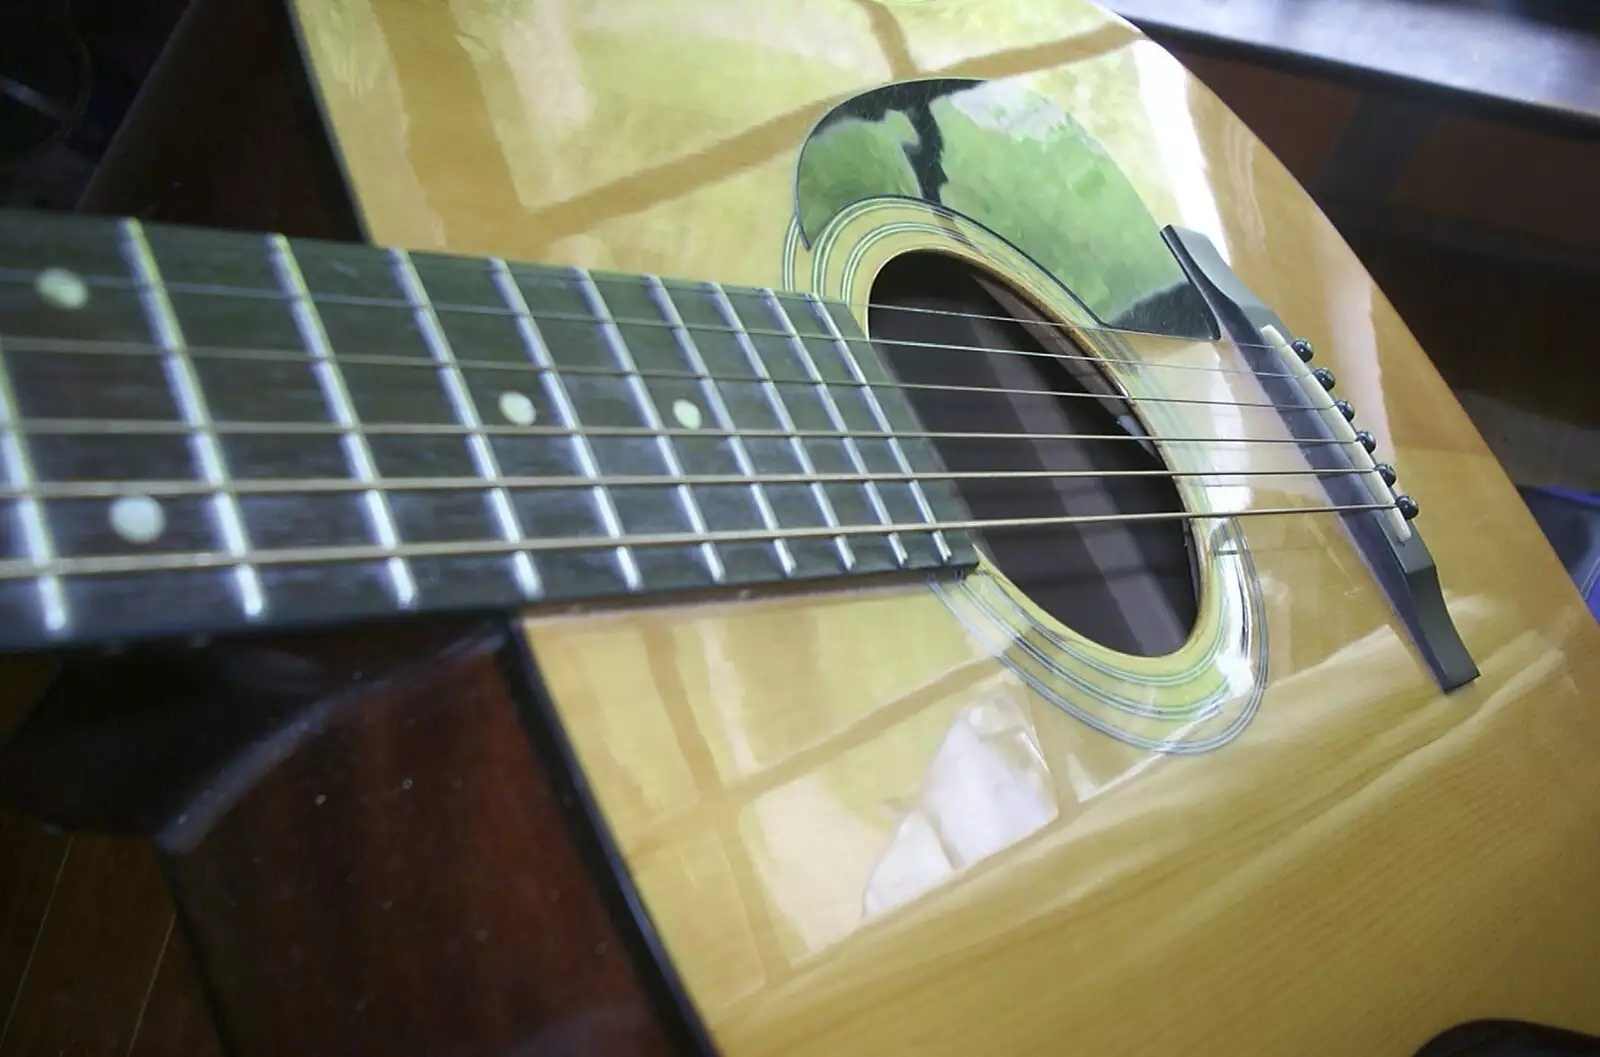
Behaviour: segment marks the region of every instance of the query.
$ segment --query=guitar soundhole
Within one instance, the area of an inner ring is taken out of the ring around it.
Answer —
[[[1004,439],[948,438],[934,441],[947,467],[955,473],[1032,471],[1036,476],[956,480],[957,488],[977,520],[1182,511],[1179,495],[1155,447],[1142,440],[1143,430],[1129,405],[1092,361],[1066,358],[1085,354],[1061,329],[1034,319],[1024,326],[1028,303],[1001,282],[947,255],[921,253],[899,256],[881,271],[872,289],[869,330],[903,383],[1012,390],[1005,393],[914,388],[907,393],[928,431],[1015,434]],[[1055,619],[1108,648],[1135,655],[1164,656],[1181,647],[1194,625],[1199,604],[1188,522],[1172,519],[998,528],[980,533],[980,545],[1005,575]]]

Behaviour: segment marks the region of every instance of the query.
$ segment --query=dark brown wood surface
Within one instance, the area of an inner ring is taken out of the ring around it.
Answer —
[[[193,1057],[304,1054],[656,1054],[673,1052],[658,1017],[671,1003],[608,874],[608,864],[541,717],[516,635],[472,622],[406,622],[355,631],[224,641],[197,648],[162,647],[70,660],[0,753],[1,789],[45,818],[90,827],[147,827],[156,839],[66,833],[13,813],[0,817],[0,848],[8,854],[0,892],[0,985],[10,997],[0,1055],[142,1053]],[[50,773],[98,776],[95,782],[50,782]]]
[[[0,1054],[157,1054],[192,1057],[231,1054],[665,1054],[672,1051],[657,1018],[663,994],[650,966],[622,908],[596,889],[607,868],[578,800],[522,723],[536,709],[514,636],[472,624],[406,624],[347,633],[318,633],[161,651],[71,660],[0,755],[13,800],[36,789],[34,812],[93,826],[147,824],[156,839],[68,833],[16,814],[0,815],[0,985],[8,997]],[[113,736],[143,704],[172,730],[167,737]],[[52,772],[102,777],[99,783],[13,780]],[[181,766],[150,756],[150,744],[173,741]],[[131,759],[172,780],[141,777]],[[117,708],[95,699],[117,687]],[[211,761],[198,757],[197,744],[215,748]],[[98,723],[108,737],[82,737]]]
[[[0,1057],[140,1054],[167,1057],[216,1057],[220,1054],[208,1018],[198,1015],[200,989],[181,941],[173,943],[174,908],[160,872],[157,856],[146,841],[87,833],[66,833],[35,818],[0,808]],[[22,723],[57,672],[57,661],[45,658],[0,658],[0,742]]]
[[[182,940],[174,930],[174,911],[153,848],[138,839],[64,833],[10,812],[0,812],[0,1001],[0,1056],[41,1057],[138,1054],[147,1057],[220,1057],[220,1051],[200,997],[201,991]]]
[[[160,874],[158,856],[132,838],[62,832],[21,813],[0,809],[0,1057],[155,1057],[212,1057],[221,1054],[188,944]],[[310,236],[354,238],[359,235],[298,56],[286,9],[278,0],[193,0],[79,205],[82,211]],[[0,662],[0,744],[27,711],[54,663],[4,657]],[[116,894],[103,902],[78,896]]]
[[[78,205],[81,212],[312,237],[360,239],[360,231],[300,57],[286,7],[282,0],[192,0]]]
[[[310,705],[304,719],[288,724],[274,762],[205,834],[177,826],[167,833],[169,875],[231,1052],[244,1057],[290,1054],[652,1054],[669,1052],[626,944],[603,905],[554,783],[535,758],[507,678],[507,637],[490,633],[356,689]]]
[[[65,1040],[81,1053],[124,1052],[139,1034],[141,1016],[172,924],[153,850],[143,841],[67,838],[46,898],[48,911],[31,953],[1,1054],[52,1052],[54,1040]],[[107,952],[110,957],[96,957],[93,952]]]

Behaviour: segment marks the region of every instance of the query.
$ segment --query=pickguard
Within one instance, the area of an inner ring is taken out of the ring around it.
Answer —
[[[1156,371],[1142,370],[1123,330],[1152,334],[1203,357],[1220,332],[1207,306],[1161,239],[1160,229],[1129,179],[1091,135],[1056,105],[1016,83],[947,79],[899,82],[847,99],[819,121],[798,154],[794,219],[784,258],[786,286],[846,302],[863,319],[873,275],[898,254],[927,248],[963,257],[1014,285],[1054,318],[1076,327],[1073,340],[1099,355],[1117,386],[1131,397],[1158,397],[1167,390]],[[1244,534],[1235,520],[1222,516],[1190,523],[1200,587],[1200,611],[1187,643],[1165,657],[1138,657],[1106,648],[1049,616],[992,563],[934,590],[963,626],[1029,688],[1084,725],[1141,752],[1188,754],[1213,750],[1240,736],[1258,709],[1267,679],[1267,642],[1263,600]],[[1159,401],[1140,408],[1143,424],[1173,469],[1198,470],[1205,453],[1161,441],[1193,429]],[[1179,490],[1189,510],[1215,509],[1217,496],[1179,479]]]

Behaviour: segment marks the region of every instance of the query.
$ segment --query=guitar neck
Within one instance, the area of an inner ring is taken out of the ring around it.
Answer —
[[[958,534],[931,529],[966,516],[926,436],[847,310],[803,295],[349,245],[34,214],[0,216],[0,648],[343,619],[387,612],[498,606],[971,564],[972,549]]]

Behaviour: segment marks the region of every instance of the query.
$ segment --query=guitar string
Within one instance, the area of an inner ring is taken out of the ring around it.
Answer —
[[[1182,397],[1132,396],[994,386],[977,386],[946,383],[859,380],[852,378],[822,383],[836,389],[870,389],[1036,396],[1117,401],[1141,404],[1178,404],[1291,411],[1334,411],[1332,400],[1327,404],[1263,402]],[[757,376],[641,368],[635,371],[586,364],[546,366],[529,361],[500,361],[458,357],[455,364],[463,369],[519,373],[527,371],[625,379],[633,377],[671,381],[747,383],[759,382]],[[0,335],[6,349],[22,352],[161,358],[162,350],[145,342],[92,341]],[[190,357],[260,362],[308,363],[304,354],[297,351],[192,345],[184,347]],[[436,360],[393,354],[338,352],[339,363],[416,369],[437,373],[440,368]],[[1027,350],[918,343],[924,347],[1003,355],[1026,355],[1055,359],[1098,359]],[[813,378],[779,379],[776,383],[812,387],[818,384]],[[1162,366],[1138,361],[1121,361],[1134,366]]]
[[[645,548],[745,542],[768,543],[780,540],[825,539],[899,533],[961,532],[1053,526],[1203,520],[1393,510],[1390,503],[1253,508],[1221,511],[1164,511],[1126,514],[1068,515],[965,519],[690,533],[656,533],[508,540],[502,539],[407,543],[390,546],[374,545],[254,549],[240,556],[219,550],[53,558],[49,560],[15,559],[0,561],[0,581],[38,578],[42,576],[76,576],[228,568],[238,565],[327,564],[383,559],[502,555],[520,552],[538,553],[613,550],[619,546]]]
[[[483,424],[472,429],[455,423],[363,423],[363,432],[372,435],[484,434],[535,437],[605,436],[734,438],[887,439],[894,437],[1022,441],[1075,440],[1157,442],[1225,445],[1274,444],[1349,445],[1357,441],[1322,438],[1204,437],[1153,437],[1129,434],[1102,434],[906,431],[897,432],[836,430],[670,429],[607,426],[551,427]],[[41,435],[166,435],[190,431],[180,422],[143,419],[127,420],[25,419],[11,422],[11,431],[25,437]],[[51,498],[140,493],[182,494],[186,490],[171,482],[147,482],[132,486],[118,482],[75,482],[66,486],[37,483],[35,495]],[[340,427],[327,423],[254,421],[243,422],[218,421],[212,427],[221,435],[320,435],[340,432]],[[1095,471],[1085,476],[1245,476],[1334,475],[1372,472],[1361,468],[1332,471],[1240,471],[1219,469],[1190,471]],[[991,395],[1085,396],[1131,407],[1154,399],[1001,387],[929,386],[935,388]],[[13,350],[126,352],[124,345],[41,339],[6,343]],[[437,363],[405,357],[346,354],[342,362],[372,362],[437,371]],[[303,363],[303,354],[285,351],[256,353],[190,347],[191,355],[213,352],[227,356]],[[643,370],[642,375],[685,381],[750,382],[743,376]],[[536,364],[459,360],[459,365],[514,370],[549,370]],[[1331,407],[1195,401],[1233,406],[1328,411]],[[836,475],[832,481],[895,479],[893,475]],[[627,371],[579,368],[575,372],[625,378]],[[17,496],[17,489],[3,489],[0,495]],[[915,387],[887,382],[886,388]],[[794,383],[812,388],[815,381]],[[295,481],[312,488],[307,478]],[[758,484],[753,478],[733,478]]]
[[[716,281],[589,271],[585,269],[563,269],[567,271],[583,271],[604,287],[625,286],[645,290],[657,281],[670,293],[709,294],[719,290],[733,297],[750,294],[811,301],[819,305],[833,303],[811,293],[757,286],[731,285]],[[225,283],[169,280],[163,284],[169,292],[225,296],[264,300],[280,300],[283,292],[272,285],[244,286]],[[564,270],[559,267],[504,261],[520,284],[539,284],[575,293],[584,280],[550,272]],[[1040,319],[1040,324],[1063,329],[1122,334],[1178,341],[1210,341],[1209,336],[1171,335],[1106,324],[1098,320],[1088,325]],[[411,260],[425,265],[442,264],[451,269],[482,275],[486,267],[503,259],[462,257],[434,254],[408,254]],[[318,303],[404,308],[410,303],[401,298],[355,294],[312,291]],[[1013,315],[993,315],[868,301],[862,307],[1015,323],[1020,321]],[[75,272],[88,286],[134,290],[138,284],[122,275]],[[507,312],[499,303],[479,305],[434,301],[434,307],[463,312],[497,315]],[[33,283],[38,271],[0,265],[0,283]],[[592,315],[554,313],[550,318],[566,318],[594,322]],[[752,328],[749,332],[786,336],[784,330]],[[618,321],[670,325],[659,318]],[[381,268],[371,274],[388,280],[388,272]],[[733,329],[710,325],[704,329]],[[1270,348],[1258,342],[1250,347]]]
[[[1057,353],[1039,350],[995,349],[978,346],[852,335],[842,340],[850,342],[1043,357],[1054,359],[1118,364],[1131,367],[1274,378],[1297,378],[1293,372],[1277,372],[1093,355]],[[1107,334],[1147,343],[1165,343],[1175,346],[1213,345],[1222,339],[1171,335],[1109,326],[1102,323],[1080,324],[1040,318],[1021,320],[1015,317],[868,302],[863,307],[941,316],[964,320],[981,320],[1041,327],[1072,334]],[[167,282],[168,293],[283,301],[282,291],[215,284]],[[317,305],[388,308],[408,312],[414,308],[409,302],[392,298],[347,294],[313,293]],[[792,340],[790,332],[769,327],[687,323],[681,328],[691,333],[721,333]],[[433,301],[435,311],[512,318],[516,314],[505,307]],[[538,321],[597,325],[601,322],[588,314],[541,310],[534,315]],[[617,325],[679,330],[678,325],[662,318],[616,317]],[[79,275],[89,285],[134,291],[132,282],[115,277]],[[571,288],[577,283],[521,272],[519,279]],[[0,282],[33,281],[33,273],[0,268]],[[1275,345],[1239,342],[1227,337],[1227,343],[1236,348],[1277,352]],[[618,279],[597,275],[594,280],[603,284],[621,281],[643,288],[643,281],[625,277]],[[785,294],[768,288],[747,288],[750,293],[769,294],[780,300]],[[818,307],[825,307],[828,302],[805,295],[789,294],[790,298],[805,297]],[[688,290],[681,281],[661,280],[667,287]],[[803,335],[831,343],[832,337],[820,333]],[[694,291],[707,294],[711,288],[695,286]],[[734,295],[745,291],[721,287]]]
[[[1203,437],[1158,435],[980,431],[911,430],[727,429],[717,427],[679,428],[598,425],[560,426],[487,425],[466,426],[455,423],[368,423],[363,423],[360,431],[367,436],[444,436],[581,437],[793,439],[861,439],[885,441],[911,439],[1120,442],[1181,444],[1346,447],[1360,446],[1360,441],[1329,437]],[[183,422],[140,419],[33,419],[16,421],[8,431],[23,437],[50,435],[94,435],[117,436],[189,435],[195,428]],[[210,428],[219,435],[313,436],[344,435],[350,431],[338,423],[213,421]]]
[[[869,312],[875,309],[939,316],[964,321],[981,320],[1062,331],[1070,341],[1074,334],[1105,334],[1146,342],[1166,342],[1175,345],[1210,345],[1224,339],[1235,348],[1277,352],[1275,345],[1258,342],[1239,342],[1226,335],[1221,338],[1169,334],[1108,325],[1097,320],[1093,323],[1067,322],[1036,316],[1024,320],[1012,315],[999,315],[867,301],[861,306]],[[1064,360],[1113,363],[1140,368],[1156,368],[1272,378],[1298,378],[1294,372],[1257,371],[1253,369],[1166,363],[1137,359],[1013,349],[997,349],[901,339],[874,338],[863,334],[843,339],[907,347],[919,347],[1018,355],[1033,355]],[[741,289],[689,280],[660,280],[670,289],[704,293],[719,288],[725,293],[739,293]],[[777,329],[692,325],[686,328],[792,338],[788,331]],[[648,281],[625,275],[590,275],[598,282],[644,287]],[[565,286],[572,280],[522,271],[520,280]],[[808,301],[825,311],[829,302],[813,294],[788,292],[786,296]],[[771,296],[780,302],[785,293],[768,287],[747,287],[742,292]],[[674,326],[664,320],[642,318],[617,321],[642,326]],[[552,313],[550,317],[587,322],[589,317]],[[472,258],[435,257],[435,259],[472,265]],[[458,306],[466,310],[496,312],[493,308],[476,309],[470,306]],[[827,335],[811,335],[827,341]],[[388,305],[388,299],[373,299]]]
[[[706,486],[847,484],[873,482],[936,482],[967,480],[1049,480],[1151,478],[1155,479],[1360,476],[1375,471],[1358,468],[1298,468],[1257,470],[1100,470],[892,471],[857,473],[656,474],[564,475],[536,476],[501,475],[490,482],[477,475],[381,478],[378,483],[389,492],[440,491],[486,491],[495,486],[525,490],[557,490],[599,486],[619,488],[665,488],[679,485]],[[133,495],[161,498],[228,493],[244,496],[298,493],[336,494],[369,491],[374,484],[357,479],[328,477],[286,478],[242,478],[220,487],[201,480],[155,479],[131,482],[99,480],[42,481],[25,488],[0,485],[0,499],[109,499]]]
[[[1033,441],[1044,440],[1093,440],[1215,444],[1296,443],[1351,444],[1351,440],[1239,437],[1146,437],[1122,434],[1114,435],[920,431],[890,433],[842,430],[820,431],[749,430],[653,430],[628,427],[584,427],[580,429],[541,430],[535,427],[486,427],[482,432],[564,436],[579,434],[630,436],[739,437],[856,437],[867,438],[912,437]],[[766,483],[838,483],[873,480],[920,480],[984,478],[1118,477],[1122,476],[1181,477],[1335,476],[1372,472],[1361,469],[1322,470],[1232,471],[1218,469],[1201,471],[1019,471],[901,474],[768,475],[698,475],[689,478],[645,476],[571,479],[574,485],[706,483],[753,484]],[[779,539],[796,532],[821,537],[866,533],[873,534],[897,531],[934,531],[989,527],[1015,527],[1028,524],[1059,524],[1148,519],[1153,515],[1106,515],[1057,518],[991,519],[984,521],[861,526],[812,530],[783,530],[770,534],[731,533],[675,537],[674,542],[707,542],[719,539]],[[1108,396],[1090,393],[1062,393],[1050,390],[1028,390],[1005,387],[954,386],[931,383],[866,383],[866,387],[897,389],[924,389],[996,395],[1074,396],[1137,406],[1141,403],[1170,402],[1218,406],[1271,408],[1281,411],[1304,410],[1329,411],[1333,405],[1297,405],[1174,398]],[[1017,349],[992,349],[952,344],[877,339],[882,343],[994,354],[1038,355],[1050,359],[1121,363],[1141,368],[1169,367],[1229,374],[1286,377],[1295,375],[1254,371]],[[185,428],[173,429],[174,424],[148,421],[120,422],[27,420],[12,423],[17,433],[76,433],[135,434],[187,432]],[[152,494],[152,488],[129,487],[117,482],[40,482],[28,492],[35,497],[57,498],[51,490],[60,487],[60,497],[119,494]],[[1184,518],[1393,509],[1393,502],[1342,506],[1273,508],[1218,513],[1166,512],[1154,517]],[[25,338],[20,342],[8,339],[8,347],[79,351],[110,351],[157,356],[159,349]],[[327,432],[332,428],[310,423],[217,423],[219,433],[303,433]],[[258,482],[262,490],[346,490],[354,483],[335,479]],[[302,362],[304,353],[286,352],[280,356],[268,350],[228,350],[193,347],[190,354],[229,356],[247,359],[284,359]],[[368,425],[367,432],[432,433],[471,433],[463,427],[421,423]],[[636,372],[641,375],[685,380],[745,382],[747,377],[652,370]],[[176,292],[231,293],[274,298],[274,293],[232,289],[211,284],[168,284]],[[767,333],[790,342],[796,337],[787,331],[764,331],[759,328],[712,327],[689,324],[682,328],[689,332],[719,330],[747,336]],[[435,368],[433,363],[396,356],[384,357],[344,354],[342,362],[379,361],[394,365]],[[382,298],[362,298],[347,296],[324,296],[318,300],[409,309],[409,304]],[[481,486],[477,478],[445,479],[411,479],[424,487]],[[944,310],[905,308],[940,315],[1018,323],[1014,317],[949,312]],[[462,361],[461,366],[523,370],[535,365],[525,362]],[[1074,326],[1038,320],[1035,324],[1068,330],[1131,333],[1108,327]],[[196,488],[195,482],[147,482],[166,489],[160,494],[178,494]],[[563,487],[566,483],[558,478],[532,478],[520,483],[519,487]],[[538,542],[552,549],[581,549],[583,545],[568,538]],[[616,322],[663,328],[677,326],[666,321],[624,318]],[[489,312],[502,315],[510,313],[471,306],[435,305],[436,309]],[[626,377],[628,372],[561,367],[576,373],[597,373]],[[524,274],[523,279],[572,285],[553,277]],[[248,491],[258,483],[232,482],[232,490]],[[572,321],[592,325],[596,321],[590,316],[570,315]],[[1141,338],[1170,341],[1190,341],[1140,333]],[[398,479],[384,482],[386,488],[399,488]],[[519,541],[515,549],[526,549],[533,541]],[[18,489],[6,489],[1,495],[21,495]],[[557,314],[541,313],[541,319],[555,318]],[[655,544],[632,541],[628,545],[646,546]]]

